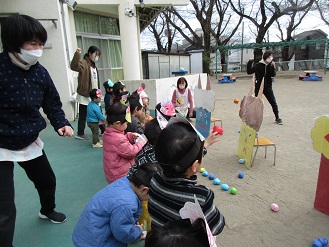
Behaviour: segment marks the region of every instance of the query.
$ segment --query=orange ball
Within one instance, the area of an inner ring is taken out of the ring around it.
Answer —
[[[238,104],[239,103],[239,99],[237,98],[235,98],[234,101],[235,104]]]

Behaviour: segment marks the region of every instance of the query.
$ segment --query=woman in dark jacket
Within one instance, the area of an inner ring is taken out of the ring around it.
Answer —
[[[62,109],[60,97],[48,72],[38,61],[42,54],[47,37],[47,32],[39,21],[29,16],[17,14],[9,17],[2,23],[1,36],[4,52],[0,54],[0,89],[1,93],[0,100],[0,246],[5,247],[12,246],[15,226],[16,210],[14,199],[14,162],[18,163],[25,171],[30,180],[34,183],[39,195],[41,206],[39,217],[43,219],[48,219],[54,223],[63,223],[66,219],[66,215],[55,211],[55,201],[56,179],[43,148],[44,143],[40,139],[39,134],[46,126],[46,122],[39,111],[41,107],[57,133],[61,136],[73,136],[73,130]]]
[[[264,86],[263,93],[272,107],[275,117],[275,122],[280,125],[284,124],[282,120],[279,116],[279,112],[278,108],[272,87],[272,79],[276,74],[275,63],[271,60],[273,60],[273,52],[268,50],[269,51],[265,51],[263,55],[263,59],[257,63],[253,65],[254,60],[250,59],[247,64],[247,74],[251,74],[255,73],[256,80],[255,81],[255,96],[257,97],[260,87],[261,83],[264,77]]]

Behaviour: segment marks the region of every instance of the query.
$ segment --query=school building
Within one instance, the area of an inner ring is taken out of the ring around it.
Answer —
[[[176,6],[183,5],[188,5],[189,0],[75,0],[35,0],[31,1],[21,0],[1,0],[0,17],[0,23],[9,15],[17,13],[31,16],[39,20],[48,32],[48,39],[40,62],[49,72],[59,92],[63,104],[63,108],[69,121],[74,120],[76,113],[76,106],[70,102],[70,98],[76,89],[77,77],[77,73],[70,70],[70,62],[77,48],[81,48],[83,54],[87,52],[89,46],[94,45],[101,49],[100,61],[96,64],[99,70],[100,82],[103,82],[109,78],[113,81],[121,80],[130,81],[143,79],[140,39],[140,32],[157,13],[162,7],[172,5]]]

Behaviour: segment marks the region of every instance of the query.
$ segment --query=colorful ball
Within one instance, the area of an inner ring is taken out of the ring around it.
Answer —
[[[244,177],[244,173],[242,172],[241,171],[238,175],[238,178],[242,179]]]
[[[208,176],[208,172],[207,171],[203,171],[202,173],[202,177],[203,176],[207,177]]]
[[[200,174],[201,173],[205,171],[205,168],[201,168],[200,170]]]
[[[244,164],[245,163],[244,159],[239,159],[239,164]]]
[[[216,132],[220,135],[224,134],[223,133],[223,129],[218,125],[216,125],[214,126],[212,131],[215,132]]]
[[[213,180],[213,184],[216,185],[220,185],[221,181],[217,178],[216,178]]]
[[[272,211],[276,212],[279,211],[279,206],[277,204],[273,203],[272,202],[271,207]]]
[[[210,180],[214,180],[215,179],[215,175],[214,174],[210,174],[209,177]]]
[[[222,190],[227,191],[229,190],[229,186],[226,184],[222,184]]]
[[[233,187],[230,189],[230,193],[233,195],[236,195],[237,193],[237,189]]]

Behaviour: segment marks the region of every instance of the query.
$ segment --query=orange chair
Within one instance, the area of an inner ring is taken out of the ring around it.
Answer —
[[[274,161],[273,166],[275,165],[276,159],[276,144],[270,140],[266,138],[260,138],[258,137],[258,133],[256,133],[256,137],[254,143],[254,148],[256,148],[255,154],[254,154],[252,159],[251,166],[253,166],[254,161],[258,151],[259,146],[260,147],[265,147],[265,157],[266,159],[267,151],[267,147],[272,146],[274,147]]]

